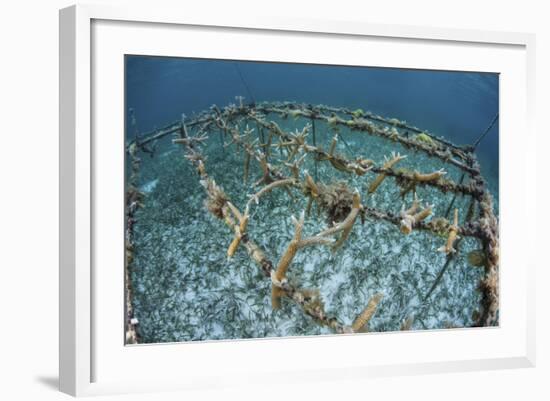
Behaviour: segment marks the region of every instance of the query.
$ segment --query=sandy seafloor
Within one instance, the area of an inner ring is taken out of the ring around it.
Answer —
[[[206,195],[191,164],[183,157],[184,151],[166,139],[161,142],[154,158],[142,154],[141,188],[146,194],[145,207],[137,212],[135,260],[131,274],[134,312],[139,322],[138,331],[142,342],[148,343],[332,334],[330,330],[318,325],[290,300],[283,300],[281,310],[273,311],[271,307],[271,284],[241,247],[232,259],[227,259],[226,252],[233,235],[228,227],[209,213],[203,204]],[[327,311],[345,324],[350,324],[375,293],[382,292],[383,298],[368,327],[371,332],[398,331],[404,319],[414,314],[413,330],[467,327],[472,324],[472,313],[479,307],[480,295],[476,288],[484,270],[468,265],[466,253],[480,247],[479,242],[468,237],[460,243],[460,251],[427,301],[422,303],[446,259],[444,254],[435,250],[445,243],[446,238],[425,232],[415,232],[405,237],[396,226],[368,218],[363,225],[357,219],[350,237],[335,255],[326,247],[309,247],[299,251],[288,273],[289,279],[301,288],[319,288]],[[248,229],[249,237],[258,244],[275,264],[286,248],[294,233],[291,215],[297,216],[305,209],[306,199],[295,189],[293,201],[284,190],[278,189],[261,198],[260,204],[252,208]],[[248,183],[243,185],[243,154],[233,147],[221,147],[219,133],[211,133],[204,149],[207,170],[241,211],[250,195],[259,189],[252,185],[260,176],[260,167],[252,160]],[[459,181],[461,172],[440,160],[404,148],[398,144],[356,132],[341,130],[349,148],[340,140],[336,151],[348,157],[360,155],[380,163],[393,150],[409,156],[396,166],[428,172],[445,167],[449,178]],[[374,195],[366,197],[366,190],[376,175],[368,172],[363,178],[338,172],[328,163],[319,162],[318,167],[319,178],[324,184],[344,178],[350,187],[359,189],[367,206],[398,212],[403,204],[393,178],[388,177]],[[434,205],[434,217],[443,215],[453,196],[423,186],[417,190],[419,198]],[[325,215],[318,215],[315,206],[304,227],[304,236],[314,235],[326,227]],[[333,135],[326,125],[317,123],[317,142],[327,148]],[[267,119],[276,121],[288,131],[303,127],[304,121],[280,120],[271,114]],[[469,204],[469,197],[459,196],[455,202],[462,223]],[[489,187],[498,209],[498,176],[486,175]],[[314,166],[312,158],[304,165],[312,173]],[[482,171],[495,174],[493,170],[482,165]]]

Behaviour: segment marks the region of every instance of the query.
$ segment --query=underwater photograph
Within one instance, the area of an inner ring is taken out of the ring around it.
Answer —
[[[432,70],[125,55],[125,223],[125,344],[141,344],[390,332],[495,327],[499,326],[499,77],[497,73]]]

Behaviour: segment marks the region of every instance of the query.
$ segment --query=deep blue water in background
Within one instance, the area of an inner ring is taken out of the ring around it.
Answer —
[[[456,72],[383,68],[271,63],[137,56],[126,56],[126,107],[134,109],[139,131],[143,133],[180,119],[182,112],[189,116],[216,104],[222,107],[235,101],[235,95],[245,96],[247,104],[251,100],[240,76],[240,71],[255,101],[291,101],[338,106],[368,110],[386,117],[395,117],[437,135],[441,135],[457,144],[471,144],[489,125],[499,108],[499,74],[490,73]],[[498,182],[498,151],[499,139],[497,123],[478,147],[477,153],[484,172]],[[127,137],[134,134],[128,128]]]

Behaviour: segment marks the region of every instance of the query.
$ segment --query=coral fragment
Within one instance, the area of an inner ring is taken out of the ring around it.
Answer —
[[[367,332],[368,330],[366,326],[376,311],[379,303],[383,297],[383,294],[377,293],[370,299],[366,307],[356,318],[353,323],[351,327],[354,332]]]
[[[455,253],[456,249],[454,248],[454,244],[456,240],[460,238],[457,234],[458,230],[458,209],[455,208],[454,213],[454,220],[453,224],[449,226],[448,231],[448,236],[446,244],[437,250],[446,254]]]

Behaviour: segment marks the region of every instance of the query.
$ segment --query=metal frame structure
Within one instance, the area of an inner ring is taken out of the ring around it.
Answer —
[[[319,324],[330,327],[335,333],[367,332],[368,322],[381,298],[380,294],[374,295],[355,322],[347,325],[326,313],[318,291],[302,289],[288,280],[286,274],[297,252],[306,246],[328,246],[335,250],[346,241],[357,219],[380,220],[396,225],[406,235],[415,230],[424,230],[447,237],[446,243],[439,249],[446,254],[446,261],[425,299],[429,296],[456,255],[461,237],[475,237],[480,241],[483,252],[484,277],[478,285],[483,297],[474,325],[478,327],[498,325],[499,292],[498,275],[499,248],[498,221],[493,211],[493,201],[481,173],[474,146],[460,146],[394,118],[390,119],[364,111],[320,105],[298,104],[292,102],[243,104],[244,97],[236,96],[237,103],[221,109],[215,105],[191,120],[185,118],[142,136],[137,134],[127,145],[131,174],[127,193],[126,270],[127,313],[126,338],[129,343],[139,342],[131,301],[130,277],[134,252],[135,211],[143,205],[145,196],[137,188],[141,152],[154,155],[155,143],[170,135],[175,136],[172,143],[184,146],[185,156],[194,166],[207,195],[206,208],[230,227],[235,234],[226,253],[231,257],[241,245],[272,282],[272,306],[279,309],[281,297],[292,300]],[[295,235],[275,264],[247,233],[250,211],[263,195],[278,188],[288,191],[293,187],[307,198],[307,208],[299,219],[294,218]],[[262,178],[255,183],[258,190],[242,208],[233,204],[220,186],[207,174],[206,159],[200,148],[210,136],[219,133],[226,148],[233,144],[236,152],[242,151],[244,182],[248,179],[253,159],[262,170]],[[452,165],[463,172],[459,183],[446,178],[444,169],[431,172],[411,171],[393,167],[407,155],[393,154],[381,165],[360,154],[350,159],[336,152],[336,144],[340,140],[347,144],[345,136],[354,134],[376,136],[394,143],[399,147],[440,159],[443,165]],[[471,197],[470,206],[464,224],[459,226],[458,209],[454,209],[453,221],[447,219],[455,198],[450,203],[445,216],[435,216],[429,222],[424,221],[434,213],[430,204],[422,208],[416,197],[416,188],[421,186]],[[346,216],[328,216],[333,225],[309,238],[302,238],[302,228],[313,203],[322,208],[323,191],[345,192],[337,206],[346,212]],[[316,163],[327,163],[338,171],[351,175],[363,176],[370,184],[366,193],[353,192],[345,185],[335,189],[318,180],[316,167],[314,177],[301,167],[308,156]],[[400,187],[402,197],[413,193],[412,206],[398,214],[366,206],[361,201],[376,191],[388,176]],[[335,135],[327,151],[317,145],[315,123],[323,122]],[[273,115],[283,119],[291,118],[304,123],[302,131],[287,132],[272,120]],[[413,317],[409,316],[403,323],[402,329],[410,328]],[[344,127],[348,129],[345,135],[339,132]]]

